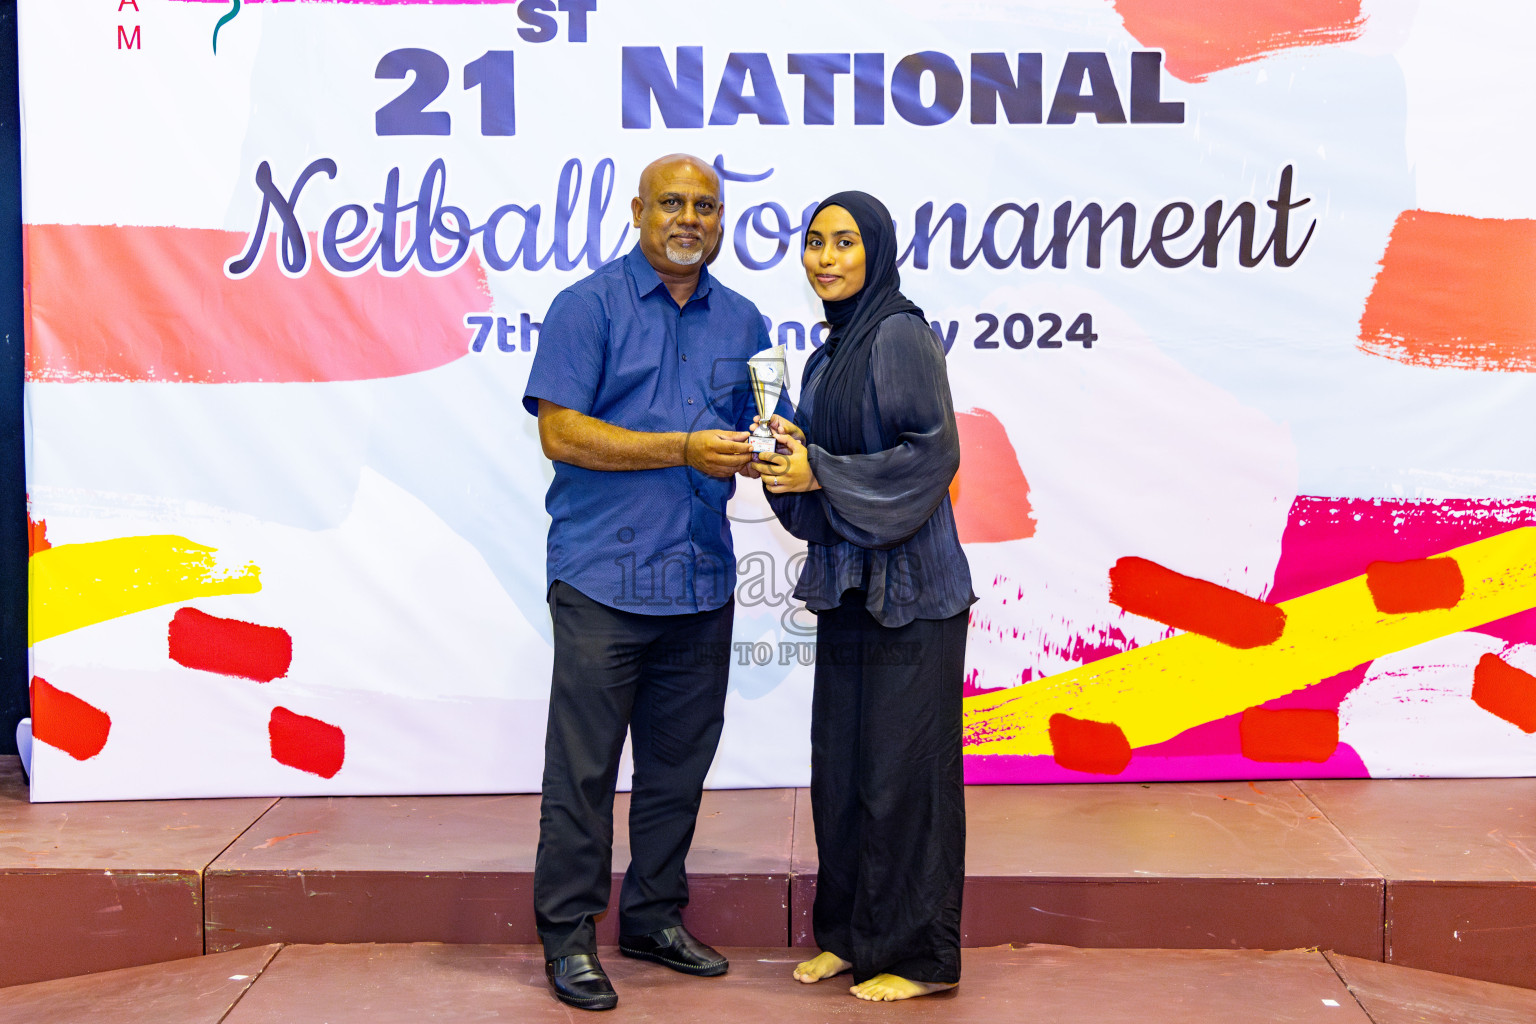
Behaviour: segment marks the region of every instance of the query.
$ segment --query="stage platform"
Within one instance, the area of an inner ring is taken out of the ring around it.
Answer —
[[[1536,779],[1147,784],[970,788],[964,942],[969,948],[1044,942],[1076,947],[1276,950],[1313,947],[1363,959],[1536,988]],[[0,986],[279,943],[532,943],[531,885],[538,803],[536,796],[266,799],[31,805],[15,758],[0,758]],[[707,792],[689,865],[694,899],[687,912],[688,925],[716,945],[778,949],[807,945],[816,860],[806,793],[793,790]],[[627,860],[623,796],[616,817],[616,866]],[[615,941],[614,914],[603,920],[599,941]]]
[[[692,978],[604,950],[604,962],[620,995],[619,1007],[597,1020],[665,1024],[817,1024],[834,1019],[845,1024],[892,1020],[976,1024],[1027,1021],[1037,1024],[1214,1024],[1313,1021],[1359,1024],[1527,1024],[1536,1017],[1536,992],[1309,951],[1096,950],[1035,945],[965,950],[959,989],[894,1006],[854,1000],[842,978],[807,987],[788,978],[795,956],[788,949],[729,948],[732,968],[723,978]],[[586,1017],[554,1001],[545,984],[537,947],[427,944],[360,945],[270,945],[183,961],[0,990],[0,1024],[413,1024],[428,1020],[463,1021],[569,1022]]]

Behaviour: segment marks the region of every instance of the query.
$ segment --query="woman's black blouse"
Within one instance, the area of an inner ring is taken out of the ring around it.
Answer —
[[[967,560],[959,541],[948,490],[960,463],[959,443],[942,345],[928,324],[914,314],[887,316],[878,327],[871,358],[870,380],[864,394],[861,422],[867,454],[837,456],[824,451],[809,435],[809,463],[822,489],[805,493],[768,495],[770,505],[788,532],[808,542],[808,557],[793,594],[814,612],[836,608],[847,590],[864,589],[867,610],[882,626],[897,627],[918,619],[944,619],[959,613],[975,601]],[[804,383],[795,420],[804,430],[811,420],[824,358]]]

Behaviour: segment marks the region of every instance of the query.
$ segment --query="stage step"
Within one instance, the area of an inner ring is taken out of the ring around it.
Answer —
[[[1501,780],[1122,784],[968,788],[968,875],[962,939],[970,947],[1047,942],[1082,947],[1329,949],[1345,955],[1536,988],[1536,779]],[[536,795],[29,804],[15,757],[0,761],[0,986],[275,943],[386,942],[533,943],[531,892],[538,810]],[[816,862],[807,794],[793,789],[706,792],[689,866],[694,898],[684,917],[693,930],[719,946],[779,948],[809,945]],[[626,864],[626,796],[616,810],[615,865]],[[600,942],[616,941],[615,913],[600,922]]]
[[[795,956],[786,949],[728,948],[732,970],[722,978],[692,978],[603,949],[603,959],[621,1000],[604,1021],[679,1024],[798,1024],[888,1022],[895,1011],[906,1021],[975,1024],[1025,1020],[1042,1024],[1213,1024],[1318,1021],[1354,1024],[1526,1024],[1536,1017],[1536,992],[1309,951],[1111,950],[1034,945],[964,950],[961,987],[894,1008],[853,999],[843,978],[807,987],[789,979]],[[537,947],[427,944],[389,945],[265,946],[171,963],[0,990],[0,1024],[396,1024],[435,1020],[570,1023],[574,1014],[548,993]]]
[[[197,956],[204,952],[203,874],[208,865],[277,801],[273,799],[158,801],[75,804],[30,804],[18,756],[0,756],[0,986]]]
[[[205,878],[208,952],[270,942],[381,942],[535,943],[532,891],[539,811],[538,795],[283,799],[211,865]],[[797,790],[706,791],[688,863],[691,895],[687,922],[719,945],[788,946],[790,870]],[[628,794],[618,794],[615,805],[613,906],[628,857]],[[617,942],[617,914],[607,914],[599,925],[598,942]]]
[[[1536,987],[1536,795],[1536,779],[1489,779],[1485,780],[1345,780],[1300,782],[1298,786],[1384,877],[1387,961],[1442,973]]]
[[[1042,941],[1088,947],[1285,949],[1316,946],[1375,960],[1383,956],[1383,878],[1291,781],[967,788],[967,873],[961,941],[966,947]],[[817,857],[806,814],[798,819],[793,897],[796,945],[813,945],[809,924]]]

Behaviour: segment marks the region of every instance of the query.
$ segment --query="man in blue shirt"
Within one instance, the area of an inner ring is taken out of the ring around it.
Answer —
[[[727,682],[736,566],[725,508],[738,472],[755,477],[747,432],[753,413],[745,360],[770,342],[754,305],[712,278],[705,265],[721,238],[720,180],[711,166],[689,155],[661,157],[645,169],[632,208],[638,247],[558,294],[545,318],[523,405],[538,417],[541,442],[556,471],[545,502],[551,517],[547,567],[554,647],[534,908],[551,985],[560,1000],[583,1009],[610,1009],[618,1000],[596,956],[595,918],[607,908],[610,886],[614,786],[626,729],[633,743],[634,775],[630,820],[632,860],[624,879],[619,909],[620,952],[699,976],[725,973],[727,960],[684,930],[680,914],[689,897],[684,862],[693,834],[704,779],[720,739]]]

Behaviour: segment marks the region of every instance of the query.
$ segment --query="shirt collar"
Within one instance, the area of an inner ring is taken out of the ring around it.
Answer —
[[[646,298],[658,289],[666,292],[665,285],[637,243],[625,257],[626,267],[639,297]],[[708,296],[712,288],[712,277],[707,266],[700,268],[699,280],[689,302],[697,300],[708,306]]]

